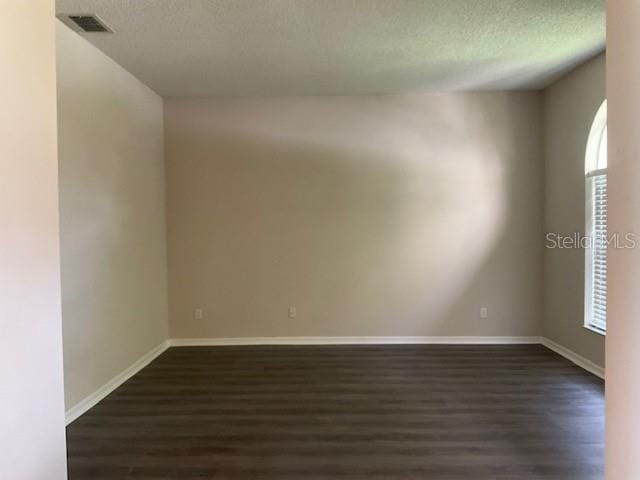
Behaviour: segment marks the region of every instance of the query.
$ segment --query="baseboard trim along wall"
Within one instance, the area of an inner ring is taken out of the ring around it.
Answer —
[[[545,347],[564,357],[585,370],[602,379],[605,379],[605,369],[598,365],[563,346],[547,338],[542,337],[541,342]]]
[[[139,359],[129,367],[117,375],[96,391],[66,411],[66,424],[68,425],[78,418],[151,362],[169,347],[210,346],[273,345],[355,345],[408,344],[454,344],[480,345],[541,344],[589,372],[604,379],[604,369],[583,357],[547,338],[532,336],[498,336],[486,337],[464,336],[438,336],[424,337],[420,336],[398,337],[249,337],[227,338],[180,338],[166,340]]]
[[[354,345],[358,344],[367,345],[390,344],[537,344],[541,343],[540,337],[510,337],[502,336],[488,337],[466,336],[433,336],[429,337],[417,336],[390,336],[386,337],[372,336],[341,336],[339,337],[248,337],[226,338],[179,338],[170,340],[170,346],[205,346],[260,345]]]
[[[66,411],[65,415],[66,425],[70,424],[94,406],[126,381],[145,367],[166,350],[169,346],[169,341],[167,340],[157,346],[140,358],[130,366],[114,377],[97,390]]]

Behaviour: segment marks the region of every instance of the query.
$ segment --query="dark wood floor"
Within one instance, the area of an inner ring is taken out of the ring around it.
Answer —
[[[604,400],[602,382],[541,346],[422,346],[195,347],[170,349],[67,428],[69,479],[74,480],[122,479],[303,479],[534,480],[538,479],[581,480],[603,479]]]

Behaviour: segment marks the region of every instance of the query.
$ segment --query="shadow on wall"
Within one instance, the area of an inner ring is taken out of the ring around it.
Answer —
[[[539,297],[539,185],[537,141],[538,115],[536,94],[468,94],[215,100],[169,100],[165,108],[166,128],[171,325],[173,337],[388,335],[534,335]],[[490,318],[478,325],[478,310],[481,305],[490,307]],[[205,309],[205,319],[193,320],[191,312],[196,306]],[[287,318],[287,306],[297,305],[298,318]]]

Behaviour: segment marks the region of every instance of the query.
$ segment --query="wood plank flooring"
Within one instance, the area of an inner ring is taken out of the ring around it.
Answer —
[[[171,348],[67,428],[69,480],[132,479],[226,479],[313,480],[317,479],[542,480],[599,480],[603,478],[604,409],[603,382],[541,346],[481,346],[407,345],[399,346],[296,346]]]

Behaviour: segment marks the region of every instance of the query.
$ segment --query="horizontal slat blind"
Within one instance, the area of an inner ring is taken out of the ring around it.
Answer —
[[[593,221],[592,243],[593,247],[591,251],[592,255],[592,264],[591,320],[592,326],[602,330],[606,330],[607,312],[607,175],[604,173],[591,177],[592,181]]]

